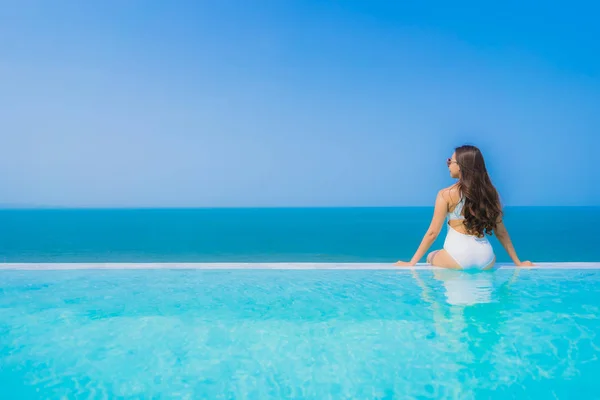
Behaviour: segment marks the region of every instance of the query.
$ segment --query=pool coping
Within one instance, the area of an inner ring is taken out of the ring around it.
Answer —
[[[397,270],[410,269],[412,267],[402,267],[396,266],[392,263],[338,263],[300,262],[191,262],[148,262],[150,263],[116,262],[105,263],[99,262],[74,262],[72,263],[0,263],[0,270],[124,270],[162,269],[235,270],[368,270]],[[600,262],[545,262],[537,264],[533,267],[527,269],[600,269]],[[412,269],[427,270],[438,268],[422,263],[415,265]],[[515,264],[503,263],[498,263],[497,268],[515,268]]]

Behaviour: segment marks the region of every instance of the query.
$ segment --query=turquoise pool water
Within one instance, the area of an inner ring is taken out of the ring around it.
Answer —
[[[460,399],[531,399],[570,398],[578,390],[581,398],[597,398],[600,386],[600,270],[525,270],[501,269],[495,272],[472,275],[449,271],[289,270],[160,270],[0,271],[0,385],[4,399],[93,398],[263,399],[280,398],[333,399],[455,398]]]

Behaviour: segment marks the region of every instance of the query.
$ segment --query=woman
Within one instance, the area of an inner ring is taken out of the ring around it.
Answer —
[[[426,261],[432,265],[445,268],[471,270],[485,270],[493,268],[496,258],[492,247],[486,236],[494,232],[516,266],[533,266],[529,261],[521,262],[515,251],[508,233],[502,220],[502,211],[498,194],[488,175],[483,157],[479,149],[474,146],[465,145],[457,148],[451,158],[446,161],[452,178],[458,179],[457,183],[440,191],[437,195],[433,218],[429,228],[416,252],[410,262],[397,261],[396,265],[405,266],[413,266],[422,258],[439,234],[446,219],[448,219],[447,234],[443,249],[430,253]]]

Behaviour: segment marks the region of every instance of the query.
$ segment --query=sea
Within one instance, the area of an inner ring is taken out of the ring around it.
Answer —
[[[13,263],[129,262],[137,263],[170,262],[358,262],[392,263],[399,260],[409,260],[416,250],[431,221],[433,209],[429,207],[366,208],[212,208],[176,209],[0,209],[0,262]],[[600,207],[506,207],[505,222],[520,259],[536,262],[600,262]],[[490,237],[499,262],[510,263],[510,258],[495,237]],[[444,227],[431,250],[442,247],[446,231]]]

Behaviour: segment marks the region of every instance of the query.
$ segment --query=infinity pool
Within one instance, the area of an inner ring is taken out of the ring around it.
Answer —
[[[400,399],[412,398],[503,399],[509,398],[528,399],[570,398],[579,390],[578,398],[592,398],[600,394],[600,269],[501,269],[491,273],[470,274],[437,270],[236,270],[171,269],[77,270],[0,270],[0,385],[4,399],[95,398],[260,399],[283,398],[324,399]]]

